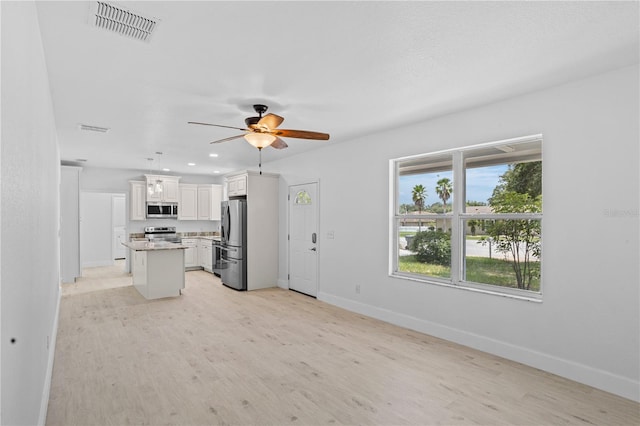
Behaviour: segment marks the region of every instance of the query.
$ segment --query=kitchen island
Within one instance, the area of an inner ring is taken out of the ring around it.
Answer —
[[[121,243],[131,250],[131,267],[134,286],[141,295],[147,299],[156,299],[168,297],[175,297],[180,295],[185,286],[185,274],[184,251],[187,247],[179,243],[165,242],[132,241]]]

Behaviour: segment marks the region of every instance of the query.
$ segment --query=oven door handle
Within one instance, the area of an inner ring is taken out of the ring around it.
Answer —
[[[237,263],[239,262],[235,261],[222,258],[219,260],[223,263],[239,264]]]

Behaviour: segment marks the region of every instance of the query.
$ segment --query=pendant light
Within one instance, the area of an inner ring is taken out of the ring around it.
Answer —
[[[154,194],[155,190],[155,185],[150,181],[148,181],[147,186],[147,191],[149,196],[151,196]],[[153,158],[147,158],[147,159],[149,162],[149,174],[153,173],[152,172],[152,162],[154,161]]]

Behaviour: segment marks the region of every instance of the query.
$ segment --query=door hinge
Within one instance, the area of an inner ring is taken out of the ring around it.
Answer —
[[[290,240],[290,235],[289,233],[287,237],[288,241]]]
[[[290,194],[288,194],[288,201],[290,201]]]
[[[290,280],[290,274],[288,274],[288,280]]]

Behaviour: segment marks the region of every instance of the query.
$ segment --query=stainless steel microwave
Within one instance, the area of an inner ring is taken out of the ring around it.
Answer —
[[[146,205],[146,217],[150,219],[155,218],[178,218],[178,203],[154,202],[148,202]]]

